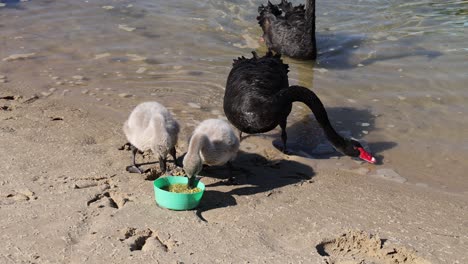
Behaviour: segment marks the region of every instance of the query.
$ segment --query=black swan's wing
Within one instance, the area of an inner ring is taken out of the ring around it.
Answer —
[[[251,58],[240,57],[234,60],[233,67],[228,77],[226,88],[226,95],[232,95],[243,94],[247,92],[261,96],[270,97],[275,95],[280,90],[288,87],[288,65],[283,63],[280,57],[280,54],[273,55],[273,52],[268,52],[265,56],[260,58],[255,55]]]
[[[258,133],[270,130],[277,125],[278,111],[277,95],[280,90],[285,89],[289,86],[287,74],[288,70],[288,65],[283,63],[279,55],[274,55],[269,51],[266,56],[259,58],[254,53],[254,57],[250,59],[243,57],[234,60],[233,67],[228,77],[224,99],[224,110],[227,117],[232,124],[242,131],[249,133]]]

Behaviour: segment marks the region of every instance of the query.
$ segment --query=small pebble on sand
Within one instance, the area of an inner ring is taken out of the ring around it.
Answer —
[[[136,28],[128,26],[124,24],[119,24],[118,27],[120,29],[130,32],[134,31]]]
[[[133,61],[144,61],[148,58],[137,54],[126,54],[126,56],[130,57],[130,60]]]
[[[127,93],[120,93],[119,96],[123,98],[128,98],[132,97],[132,95]]]
[[[190,102],[189,101],[188,105],[193,108],[200,109],[201,107],[199,104]]]
[[[367,135],[368,134],[370,133],[366,130],[362,130],[362,133]]]
[[[141,67],[135,72],[139,74],[140,74],[144,73],[147,69],[145,67]]]
[[[358,67],[363,67],[365,65],[361,64],[357,64]]]
[[[357,101],[353,99],[347,99],[348,102],[352,103],[356,103]]]
[[[370,124],[368,123],[361,123],[361,126],[366,127],[370,126]]]
[[[94,57],[94,59],[99,59],[107,57],[111,55],[110,53],[103,53],[99,54],[96,54]]]
[[[0,8],[3,7],[7,6],[6,5],[5,3],[0,3]]]
[[[110,10],[115,8],[112,6],[102,6],[103,9]]]
[[[81,81],[85,80],[85,77],[84,77],[80,75],[76,75],[72,76],[73,79]]]
[[[35,53],[27,53],[23,54],[13,54],[3,59],[3,61],[8,61],[21,60],[31,58],[35,56],[37,54]]]
[[[398,99],[400,100],[404,100],[407,98],[403,96],[398,96]]]

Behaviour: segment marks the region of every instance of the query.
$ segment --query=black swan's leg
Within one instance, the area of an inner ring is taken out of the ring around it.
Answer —
[[[170,155],[173,157],[174,163],[177,167],[178,166],[176,156],[176,151],[175,147],[172,147],[170,150]]]
[[[286,154],[287,154],[286,151],[287,153],[286,146],[287,139],[286,126],[286,121],[284,121],[280,123],[281,131],[281,137],[283,145],[283,147],[282,152]]]
[[[126,167],[126,170],[131,173],[137,173],[141,174],[143,173],[138,167],[136,164],[136,156],[135,158],[137,151],[138,153],[138,149],[134,146],[130,144],[130,146],[132,153],[132,165]]]
[[[242,131],[239,131],[239,140],[241,143],[242,139]]]
[[[167,159],[162,157],[163,156],[159,156],[159,159],[160,169],[162,173],[166,173],[167,171],[167,163],[166,165]]]

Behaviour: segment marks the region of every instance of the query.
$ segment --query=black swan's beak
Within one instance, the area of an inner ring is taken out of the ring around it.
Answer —
[[[359,158],[372,164],[376,163],[376,159],[369,153],[362,148],[361,147],[359,148],[358,149],[360,153]]]

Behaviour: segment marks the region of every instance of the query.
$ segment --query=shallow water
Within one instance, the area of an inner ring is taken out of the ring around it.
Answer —
[[[77,101],[90,108],[101,108],[106,113],[112,113],[123,120],[136,103],[147,100],[157,100],[171,108],[186,127],[191,127],[203,118],[223,116],[222,104],[225,82],[234,57],[249,56],[251,51],[265,52],[265,46],[258,41],[261,31],[255,19],[258,5],[265,2],[244,0],[222,1],[207,0],[195,1],[176,0],[170,1],[69,1],[33,0],[26,2],[12,0],[0,1],[0,55],[0,59],[19,53],[35,53],[31,58],[15,61],[0,61],[0,74],[8,77],[8,85],[30,92],[40,93],[44,96],[61,96],[66,100]],[[463,82],[468,76],[468,1],[411,1],[355,0],[347,2],[333,0],[318,2],[317,7],[317,31],[319,55],[316,63],[284,59],[290,66],[290,84],[299,84],[312,88],[322,99],[337,130],[350,132],[355,137],[367,141],[372,149],[383,161],[382,168],[392,168],[411,182],[457,192],[468,192],[468,183],[466,179],[468,148],[467,89]],[[324,141],[323,136],[317,139],[303,129],[315,126],[308,110],[298,104],[289,118],[291,142],[300,140],[316,144]]]

